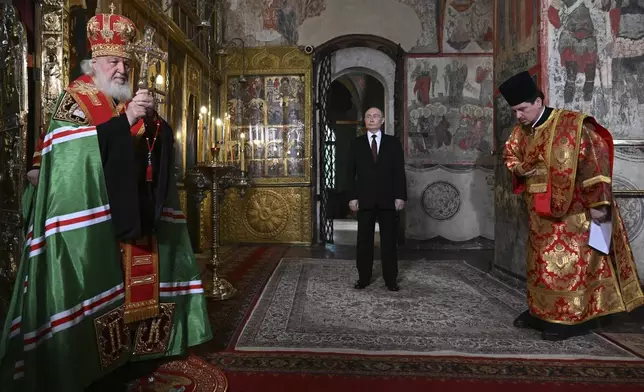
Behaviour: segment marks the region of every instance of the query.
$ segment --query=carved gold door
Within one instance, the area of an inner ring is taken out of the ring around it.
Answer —
[[[23,235],[23,225],[21,213],[22,204],[21,199],[26,183],[27,113],[28,109],[27,92],[27,41],[24,27],[18,18],[14,6],[0,3],[0,231],[0,321],[4,313],[19,260]]]

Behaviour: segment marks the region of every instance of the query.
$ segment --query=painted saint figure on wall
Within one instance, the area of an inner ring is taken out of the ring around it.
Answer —
[[[448,64],[445,68],[445,74],[446,92],[449,98],[449,103],[452,105],[458,105],[462,102],[465,85],[468,73],[468,69],[467,64],[463,63],[457,59],[454,59],[451,64]]]
[[[551,24],[557,29],[561,29],[558,44],[558,50],[561,60],[561,64],[565,69],[564,103],[569,103],[573,101],[575,93],[575,82],[578,74],[582,72],[585,76],[583,95],[585,101],[591,101],[594,88],[594,82],[597,64],[597,41],[595,35],[595,30],[588,7],[582,3],[567,14],[551,5],[548,11],[548,18]],[[576,1],[564,0],[566,6],[573,6]]]
[[[613,95],[617,98],[622,97],[626,98],[627,94],[636,97],[638,104],[644,104],[644,0],[633,0],[631,1],[616,1],[616,7],[609,11],[609,18],[614,41],[612,49],[612,63]]]

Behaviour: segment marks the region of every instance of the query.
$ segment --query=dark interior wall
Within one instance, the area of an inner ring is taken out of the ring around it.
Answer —
[[[363,108],[366,110],[371,107],[376,107],[384,112],[384,102],[385,92],[384,87],[378,80],[368,75],[365,79],[365,84],[363,104]]]
[[[526,256],[528,236],[528,217],[523,196],[514,194],[512,176],[502,160],[505,143],[517,121],[506,101],[496,90],[498,85],[516,73],[529,69],[533,69],[539,65],[538,50],[538,19],[539,1],[530,0],[525,3],[527,12],[520,16],[512,12],[514,6],[509,2],[500,3],[496,9],[496,47],[494,55],[495,91],[494,109],[495,121],[494,125],[496,158],[494,200],[495,216],[495,251],[494,268],[521,278],[526,276]],[[527,35],[526,31],[528,26],[532,26]],[[519,35],[520,29],[524,29]]]
[[[349,81],[340,79],[350,77],[350,75],[345,75],[332,83],[330,92],[328,113],[335,135],[335,190],[333,199],[334,207],[333,217],[339,219],[346,218],[349,213],[346,194],[347,182],[347,161],[349,157],[349,149],[351,141],[355,139],[358,128],[363,124],[358,122],[362,120],[364,113],[360,113],[360,108],[366,109],[372,107],[377,107],[384,111],[384,101],[385,95],[384,86],[376,79],[368,75],[364,75],[364,85],[356,85]],[[354,86],[354,92],[349,91],[346,85]]]

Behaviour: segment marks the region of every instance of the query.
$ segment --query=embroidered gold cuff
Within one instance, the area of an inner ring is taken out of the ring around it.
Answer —
[[[582,183],[582,187],[585,188],[601,183],[611,184],[612,182],[610,177],[604,175],[600,175],[584,180]]]
[[[547,190],[547,183],[539,183],[535,184],[532,184],[528,186],[528,192],[531,193],[545,193]]]
[[[589,204],[589,208],[593,208],[603,206],[610,206],[611,204],[611,202],[609,201],[600,201],[595,203],[594,203],[590,205]]]

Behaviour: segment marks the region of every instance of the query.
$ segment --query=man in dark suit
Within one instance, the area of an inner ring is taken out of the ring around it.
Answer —
[[[397,212],[403,209],[407,197],[403,150],[400,141],[393,136],[383,134],[380,129],[384,123],[382,111],[377,108],[369,108],[365,114],[366,134],[357,138],[352,142],[348,163],[348,188],[350,209],[358,214],[357,265],[359,277],[353,288],[363,289],[371,283],[374,248],[375,222],[379,221],[380,231],[382,272],[386,287],[391,291],[398,291],[397,277],[398,273],[396,248],[397,234]]]

